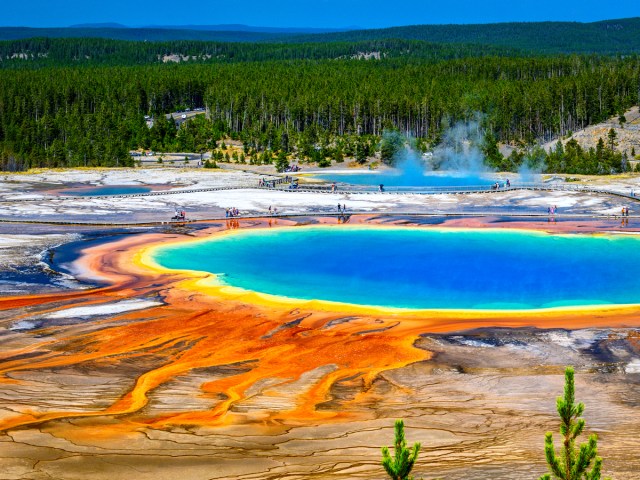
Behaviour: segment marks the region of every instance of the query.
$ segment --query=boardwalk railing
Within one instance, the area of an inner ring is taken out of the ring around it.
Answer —
[[[397,186],[384,187],[383,192],[379,191],[378,187],[365,185],[339,184],[335,186],[324,184],[300,184],[297,188],[281,187],[275,189],[290,192],[337,193],[402,194],[460,194],[483,193],[495,193],[520,190],[555,191],[578,192],[604,194],[620,196],[632,199],[640,199],[631,195],[631,191],[625,194],[621,191],[579,184],[532,182],[530,183],[514,183],[509,186],[502,184],[496,188],[495,184],[449,186],[395,187]],[[273,186],[265,188],[273,190]]]
[[[438,218],[449,217],[486,217],[519,218],[542,220],[553,222],[560,220],[601,219],[620,220],[624,222],[622,226],[628,226],[629,219],[635,220],[640,219],[640,215],[621,216],[620,214],[594,213],[566,213],[550,215],[546,213],[536,212],[526,212],[510,210],[488,210],[415,212],[407,211],[361,211],[351,209],[344,213],[321,211],[317,211],[271,214],[264,213],[260,214],[249,213],[230,218],[219,216],[181,221],[142,221],[124,222],[118,221],[88,222],[69,220],[43,220],[7,218],[0,218],[0,223],[9,224],[24,224],[70,226],[123,227],[170,226],[168,225],[180,226],[196,223],[204,224],[214,222],[227,222],[227,224],[240,220],[261,219],[277,219],[315,217],[337,217],[348,221],[353,216],[364,215],[372,217],[400,217],[407,218],[434,217]]]
[[[338,184],[334,187],[330,184],[299,184],[294,188],[288,179],[281,178],[257,184],[244,183],[239,185],[202,188],[167,190],[130,194],[83,196],[66,195],[56,196],[43,196],[34,198],[18,199],[0,199],[0,203],[29,202],[35,202],[53,200],[67,200],[132,198],[173,195],[219,191],[255,189],[285,192],[355,194],[392,194],[396,195],[415,194],[427,195],[432,194],[461,194],[484,193],[496,193],[520,190],[557,191],[580,192],[613,195],[619,196],[634,200],[640,200],[639,197],[621,191],[579,184],[553,183],[513,183],[508,187],[503,184],[497,188],[492,184],[459,186],[385,187],[381,193],[377,187],[364,185]]]

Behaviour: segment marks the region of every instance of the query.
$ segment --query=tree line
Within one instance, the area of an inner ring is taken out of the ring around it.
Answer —
[[[374,54],[373,58],[404,58],[422,61],[438,61],[455,58],[524,55],[513,48],[456,43],[452,44],[441,44],[415,40],[391,39],[377,39],[351,42],[255,43],[208,42],[185,40],[157,42],[126,41],[95,38],[29,38],[11,41],[0,41],[0,68],[25,69],[60,66],[117,66],[161,64],[167,62],[214,64],[243,62],[320,60],[364,58],[364,54]]]

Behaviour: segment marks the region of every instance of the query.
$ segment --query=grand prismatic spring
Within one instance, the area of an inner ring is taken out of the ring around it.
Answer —
[[[634,235],[551,235],[523,230],[454,229],[368,228],[344,226],[340,229],[325,227],[243,231],[213,239],[163,248],[151,255],[158,265],[177,270],[201,270],[218,275],[219,283],[285,297],[397,308],[430,309],[530,309],[586,305],[637,304],[640,297],[640,256],[636,255],[640,242]]]

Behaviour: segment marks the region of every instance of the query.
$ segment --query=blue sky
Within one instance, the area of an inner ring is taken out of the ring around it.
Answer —
[[[636,0],[621,0],[614,2],[603,2],[599,0],[436,0],[405,0],[401,2],[385,0],[140,0],[8,0],[1,10],[0,26],[66,26],[79,23],[116,22],[134,26],[154,24],[182,25],[187,24],[215,24],[238,23],[258,26],[299,27],[342,27],[346,26],[377,27],[414,24],[467,23],[483,23],[509,21],[530,21],[553,20],[586,21],[640,16],[640,2]]]

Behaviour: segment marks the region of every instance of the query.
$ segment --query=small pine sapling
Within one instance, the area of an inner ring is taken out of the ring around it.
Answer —
[[[382,447],[382,453],[383,457],[382,464],[385,470],[392,480],[414,480],[410,474],[416,461],[421,447],[421,443],[415,443],[411,449],[407,448],[404,432],[404,422],[401,420],[396,420],[395,425],[395,436],[394,455],[392,458],[388,447]]]
[[[561,420],[560,433],[563,438],[563,445],[558,453],[556,453],[551,432],[547,432],[545,436],[545,451],[549,472],[541,476],[539,480],[601,480],[602,457],[597,456],[597,435],[593,434],[589,436],[588,442],[580,444],[576,449],[575,440],[583,432],[585,425],[585,420],[580,418],[584,411],[584,403],[575,403],[574,369],[568,366],[565,371],[565,378],[564,397],[557,397],[557,410]]]

